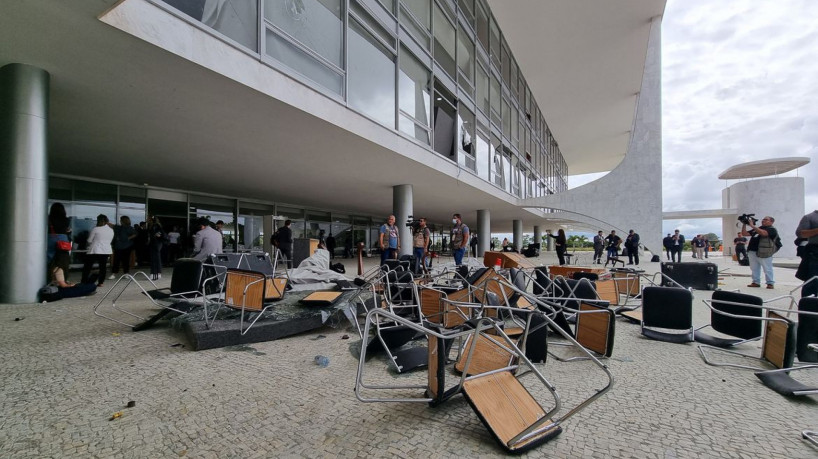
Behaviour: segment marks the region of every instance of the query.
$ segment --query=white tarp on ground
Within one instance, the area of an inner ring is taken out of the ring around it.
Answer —
[[[298,267],[289,271],[289,278],[294,290],[313,290],[330,289],[336,287],[335,280],[350,280],[345,276],[329,269],[330,263],[330,255],[328,251],[323,249],[317,249],[314,254],[301,262]]]

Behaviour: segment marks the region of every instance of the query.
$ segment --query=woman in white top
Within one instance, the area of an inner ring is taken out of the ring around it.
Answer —
[[[88,250],[86,254],[82,277],[82,283],[88,283],[91,270],[95,262],[98,263],[100,272],[99,274],[97,287],[102,287],[105,278],[107,273],[107,265],[108,259],[112,253],[112,242],[114,235],[113,229],[108,226],[109,219],[104,214],[100,214],[97,218],[97,225],[91,231],[88,238],[87,243]]]

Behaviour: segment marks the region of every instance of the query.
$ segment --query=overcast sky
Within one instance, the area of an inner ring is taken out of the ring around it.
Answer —
[[[668,0],[663,20],[663,207],[665,211],[721,209],[721,190],[735,182],[717,179],[718,175],[731,166],[749,161],[787,157],[811,157],[812,163],[782,176],[804,176],[806,189],[806,211],[818,209],[818,35],[818,0]],[[713,232],[721,236],[721,222],[717,219],[700,220],[669,220],[664,223],[664,234],[679,227],[685,235]],[[569,186],[575,187],[600,174],[569,177]]]

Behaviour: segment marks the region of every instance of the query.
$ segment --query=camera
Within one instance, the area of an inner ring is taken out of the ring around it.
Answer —
[[[405,226],[411,228],[414,233],[420,229],[420,220],[416,219],[414,219],[414,217],[410,215],[407,220],[405,224]]]
[[[756,214],[743,214],[737,217],[739,222],[749,225],[750,224],[754,225],[756,224],[758,220],[753,216]]]

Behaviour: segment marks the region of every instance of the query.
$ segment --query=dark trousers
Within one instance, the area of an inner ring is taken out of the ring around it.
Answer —
[[[557,248],[556,250],[557,258],[558,256],[559,265],[565,265],[565,250],[562,248]]]
[[[281,244],[278,248],[281,252],[281,253],[285,260],[286,265],[285,266],[289,268],[295,268],[292,264],[292,257],[293,259],[292,250],[292,244]]]
[[[682,247],[680,246],[674,246],[670,248],[671,256],[671,261],[676,261],[681,262]]]
[[[64,288],[60,287],[58,289],[62,298],[70,298],[86,296],[92,293],[97,289],[97,285],[93,283],[80,283],[73,286]]]
[[[741,245],[735,247],[736,257],[737,261],[742,261],[743,259],[747,259],[748,257],[745,245]]]
[[[668,260],[672,260],[672,254],[671,256],[672,250],[668,247],[665,248],[666,252],[666,256]]]
[[[129,272],[131,252],[132,252],[132,247],[124,249],[119,249],[115,250],[115,253],[112,266],[110,271],[115,274],[121,269],[123,274],[128,274]]]
[[[603,251],[603,248],[601,247],[594,249],[594,261],[600,264]]]
[[[87,283],[93,266],[96,262],[99,266],[99,277],[97,283],[101,286],[106,278],[107,272],[107,262],[110,255],[106,254],[86,254],[82,275],[82,283]]]
[[[150,254],[151,274],[161,274],[162,270],[162,259],[161,255],[162,245],[152,245],[150,248]]]
[[[637,266],[639,264],[639,260],[638,249],[628,248],[627,250],[628,260],[629,258],[629,263],[634,263],[634,259]]]

